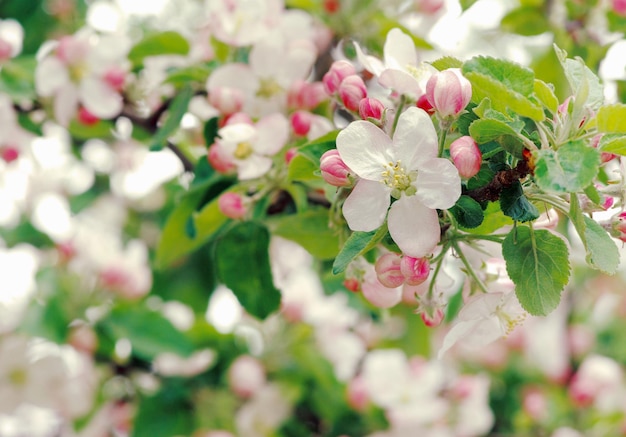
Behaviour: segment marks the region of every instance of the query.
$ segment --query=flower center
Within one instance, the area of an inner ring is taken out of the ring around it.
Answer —
[[[405,67],[406,71],[417,80],[421,80],[427,74],[427,70],[422,62],[418,65],[420,66],[416,66],[408,64]]]
[[[242,142],[237,144],[234,154],[235,159],[243,160],[249,157],[253,153],[253,149],[250,143],[248,142]]]
[[[504,324],[505,330],[505,335],[509,335],[517,326],[523,323],[526,317],[526,313],[523,313],[515,315],[509,314],[504,311],[499,305],[496,309],[495,313],[498,317]]]
[[[23,369],[14,369],[10,372],[9,373],[8,378],[11,383],[16,386],[22,386],[26,384],[27,380],[27,374],[25,370]]]
[[[382,177],[381,182],[392,189],[391,196],[397,199],[401,196],[402,192],[409,196],[416,193],[416,188],[410,184],[416,179],[417,171],[407,172],[399,159],[396,163],[390,162],[383,167],[384,169],[381,174]]]
[[[260,85],[257,91],[256,96],[263,98],[269,98],[282,92],[283,90],[281,86],[272,78],[264,78],[260,80]]]

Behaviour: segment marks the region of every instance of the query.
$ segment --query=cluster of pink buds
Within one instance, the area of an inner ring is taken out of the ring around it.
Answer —
[[[391,252],[383,255],[376,261],[375,270],[380,283],[389,288],[395,288],[405,284],[414,286],[423,283],[428,277],[430,273],[430,264],[428,258],[415,258],[410,256],[397,254]]]
[[[436,111],[442,119],[456,118],[462,113],[467,105],[470,101],[472,94],[472,89],[471,84],[462,74],[459,68],[452,68],[437,73],[431,76],[426,85],[426,98],[428,102]]]
[[[471,136],[463,136],[450,143],[450,156],[459,173],[462,178],[468,179],[474,176],[479,172],[482,162],[482,154],[477,144]]]
[[[347,61],[341,60],[333,62],[328,72],[324,76],[322,80],[325,90],[329,96],[338,96],[346,109],[353,112],[359,111],[359,102],[367,96],[367,88],[362,78],[356,74],[356,71],[353,65]]]

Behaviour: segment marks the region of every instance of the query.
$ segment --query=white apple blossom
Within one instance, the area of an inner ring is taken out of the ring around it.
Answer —
[[[0,62],[17,56],[22,50],[24,31],[20,23],[13,19],[0,19]]]
[[[437,134],[430,118],[425,111],[412,106],[401,114],[392,139],[382,130],[370,122],[361,120],[353,122],[337,136],[337,148],[344,162],[361,178],[343,205],[343,213],[351,229],[355,231],[371,231],[381,226],[387,217],[390,235],[403,252],[418,259],[430,254],[440,240],[439,218],[436,209],[447,209],[455,204],[461,193],[461,184],[458,171],[449,160],[438,157]]]
[[[355,46],[358,58],[365,69],[375,75],[382,86],[395,91],[415,101],[424,94],[426,83],[431,75],[436,70],[419,61],[414,43],[410,36],[404,33],[398,27],[388,31],[384,47],[384,62],[374,56],[366,55],[357,43]]]

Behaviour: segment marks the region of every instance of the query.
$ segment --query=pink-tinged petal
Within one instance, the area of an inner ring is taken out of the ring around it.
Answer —
[[[408,169],[414,169],[419,168],[421,162],[437,157],[438,151],[438,138],[430,116],[422,109],[415,107],[411,107],[400,115],[393,139],[395,157],[401,160]]]
[[[470,320],[457,322],[449,331],[444,338],[442,346],[438,354],[438,358],[441,359],[445,353],[458,342],[462,340],[463,344],[469,347],[476,348],[487,345],[503,336],[504,334],[496,317],[491,318]]]
[[[209,93],[214,89],[222,87],[235,88],[243,91],[246,96],[253,97],[259,87],[259,80],[247,64],[228,64],[213,71],[207,81],[207,89]]]
[[[270,156],[274,155],[283,148],[287,141],[289,134],[289,123],[285,117],[281,114],[275,113],[262,118],[256,125],[257,133],[257,138],[254,145],[255,152]]]
[[[373,74],[378,77],[385,69],[383,62],[377,58],[373,56],[367,55],[363,52],[359,45],[355,43],[354,45],[356,50],[357,58],[361,64],[365,69]]]
[[[418,80],[413,76],[407,72],[395,69],[386,69],[379,75],[379,84],[386,88],[394,90],[398,93],[406,96],[413,100],[417,100],[420,95],[424,92]]]
[[[288,48],[288,53],[286,59],[282,60],[283,64],[279,81],[283,86],[288,87],[295,81],[300,79],[304,79],[309,75],[317,57],[317,49],[311,41],[301,39],[292,42]]]
[[[71,120],[76,116],[79,100],[78,91],[74,85],[70,83],[68,83],[59,89],[55,97],[53,106],[55,118],[60,125],[64,126],[68,126]]]
[[[256,128],[250,124],[244,123],[235,123],[224,127],[219,130],[218,133],[221,140],[217,140],[222,144],[225,145],[227,144],[236,146],[238,143],[255,141],[256,135]]]
[[[391,288],[385,287],[378,279],[375,272],[368,270],[364,276],[364,280],[361,286],[363,296],[372,304],[380,308],[389,308],[395,306],[401,301],[402,295],[402,287]]]
[[[475,320],[487,318],[492,316],[497,308],[503,301],[504,293],[500,292],[495,292],[491,293],[486,293],[475,295],[468,300],[461,309],[456,319],[466,321]]]
[[[363,231],[368,232],[376,229],[382,225],[385,219],[390,203],[390,189],[381,183],[364,179],[360,179],[342,207],[343,214],[350,228],[354,231]]]
[[[104,119],[109,119],[114,117],[120,113],[123,107],[123,100],[121,95],[102,81],[94,78],[88,78],[81,82],[79,89],[80,100],[89,112],[99,118]]]
[[[251,50],[248,58],[250,67],[256,76],[271,78],[280,70],[283,61],[282,58],[286,53],[286,48],[282,37],[278,32],[273,32],[255,44]]]
[[[440,240],[440,234],[441,232],[437,212],[423,205],[416,196],[403,196],[391,206],[388,218],[388,226],[390,234],[394,241],[405,254],[416,258],[420,258],[431,254]]]
[[[272,160],[267,157],[259,155],[252,155],[244,160],[236,161],[238,176],[240,180],[245,180],[254,179],[262,176],[268,172],[272,166]]]
[[[384,48],[384,54],[385,64],[387,68],[401,69],[404,70],[408,66],[417,66],[417,55],[414,43],[410,36],[403,32],[398,28],[393,28],[388,32]]]
[[[385,150],[391,146],[391,139],[380,129],[373,124],[367,121],[359,120],[352,123],[338,134],[336,141],[337,149],[345,163],[360,177],[374,181],[380,180],[385,166],[390,160]]]
[[[37,94],[43,97],[48,97],[53,95],[58,90],[66,84],[70,82],[69,74],[67,69],[63,63],[56,57],[48,57],[40,62],[37,66],[35,72],[35,83]]]
[[[459,198],[461,194],[461,181],[457,170],[453,163],[446,159],[442,158],[434,158],[424,162],[419,166],[417,178],[413,185],[417,188],[417,196],[423,204],[432,209],[447,209],[453,206]]]

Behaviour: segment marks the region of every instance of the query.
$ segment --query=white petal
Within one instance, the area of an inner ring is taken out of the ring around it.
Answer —
[[[248,65],[242,64],[228,64],[215,70],[214,70],[207,80],[207,87],[209,94],[213,88],[214,89],[220,87],[228,87],[241,90],[249,97],[253,96],[259,86],[259,81]]]
[[[114,117],[120,113],[123,107],[123,100],[119,93],[102,81],[95,78],[87,78],[81,82],[79,92],[81,101],[87,110],[98,118],[105,119],[109,119]]]
[[[71,120],[76,116],[79,100],[78,91],[74,85],[69,82],[59,89],[55,97],[53,106],[55,117],[58,123],[63,126],[68,126]]]
[[[495,313],[496,309],[503,301],[504,293],[500,292],[495,292],[491,293],[484,293],[472,296],[462,307],[458,315],[457,319],[466,321],[482,319],[490,317]]]
[[[394,90],[398,93],[406,96],[415,102],[424,92],[420,83],[415,77],[403,71],[394,69],[386,69],[381,74],[379,78],[379,84],[386,88]]]
[[[382,61],[377,58],[373,56],[367,55],[363,52],[359,45],[355,43],[354,44],[358,60],[365,69],[373,74],[378,77],[384,71],[385,67]]]
[[[389,159],[386,152],[387,148],[391,147],[391,139],[380,129],[368,121],[359,120],[351,123],[342,131],[338,135],[336,141],[337,149],[341,157],[349,168],[350,168],[359,176],[366,179],[377,181],[382,178],[382,172]]]
[[[404,163],[407,168],[412,170],[419,168],[420,163],[428,159],[437,157],[438,151],[438,141],[436,132],[430,116],[424,111],[416,107],[412,107],[403,112],[399,118],[397,127],[393,137],[394,151],[394,155]]]
[[[235,144],[243,142],[249,142],[253,141],[256,135],[256,128],[250,124],[244,123],[234,123],[236,124],[231,124],[224,127],[218,131],[219,136],[221,140],[217,140],[222,143],[231,143]]]
[[[442,158],[435,158],[421,164],[418,170],[418,175],[414,184],[417,189],[417,196],[424,205],[434,209],[447,209],[453,206],[459,198],[461,194],[461,181],[457,170],[453,163],[446,159]]]
[[[256,124],[257,134],[257,138],[254,147],[255,151],[262,154],[270,156],[275,155],[286,144],[289,134],[289,124],[286,118],[282,114],[276,113],[267,116],[262,119]]]
[[[252,155],[245,160],[237,161],[237,169],[239,180],[247,180],[257,178],[263,175],[269,171],[272,165],[272,159],[259,155]]]
[[[48,57],[38,64],[35,71],[35,84],[37,93],[43,97],[47,97],[52,95],[61,87],[70,82],[69,74],[67,69],[63,63],[56,57]]]
[[[384,48],[384,57],[386,67],[405,70],[407,66],[417,66],[417,55],[414,43],[410,36],[403,32],[398,28],[393,28],[388,32]]]
[[[368,232],[378,228],[382,225],[385,219],[390,202],[390,192],[389,188],[378,182],[361,179],[357,184],[343,205],[343,214],[350,228],[354,231],[363,231]]]
[[[431,254],[440,240],[440,229],[438,216],[436,211],[423,205],[416,196],[403,196],[391,206],[388,219],[388,225],[390,234],[394,241],[405,254],[416,258],[420,258]]]

